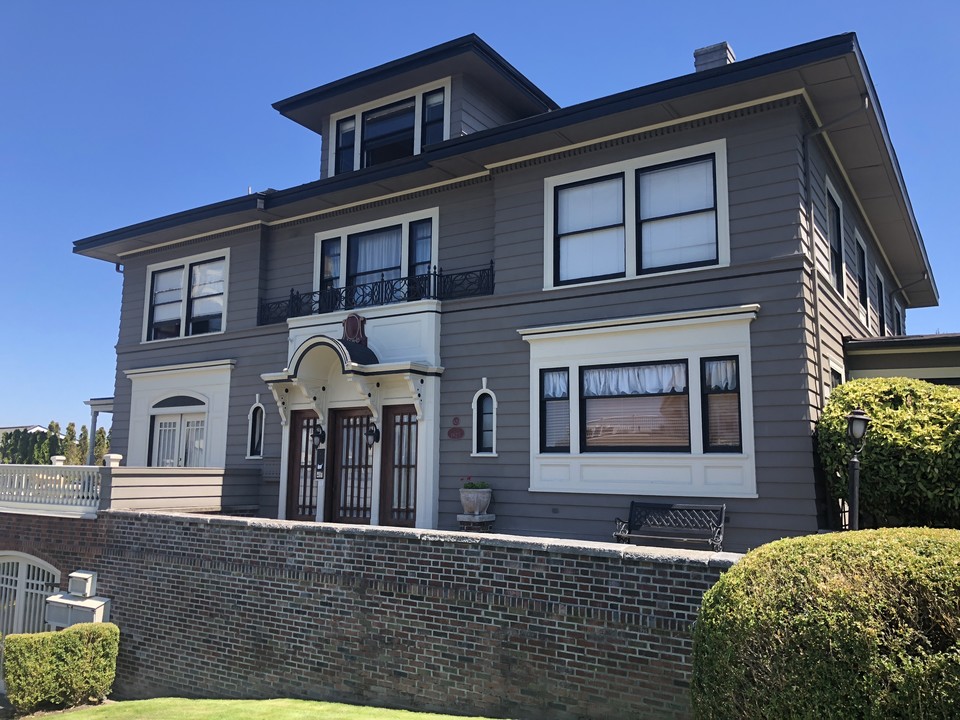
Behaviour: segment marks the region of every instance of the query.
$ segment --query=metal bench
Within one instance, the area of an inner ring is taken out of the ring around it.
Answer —
[[[630,505],[629,522],[616,518],[616,530],[613,535],[618,542],[627,543],[634,539],[652,539],[664,541],[687,542],[703,542],[709,544],[714,551],[721,552],[725,518],[726,505],[669,504],[632,501]]]

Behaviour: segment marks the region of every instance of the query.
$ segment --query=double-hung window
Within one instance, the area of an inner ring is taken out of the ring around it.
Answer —
[[[225,304],[227,261],[225,255],[216,255],[209,257],[202,257],[178,264],[169,264],[148,267],[148,312],[145,337],[148,341],[222,332]]]
[[[729,233],[725,144],[722,140],[550,178],[546,182],[547,226],[545,254],[545,287],[551,287],[634,277],[650,274],[729,264]]]
[[[677,269],[717,263],[717,225],[715,175],[715,162],[712,156],[637,171],[638,211],[638,272],[648,273],[670,268]]]
[[[569,371],[565,368],[559,369],[545,369],[540,372],[541,421],[540,434],[540,452],[570,452]]]
[[[447,79],[439,87],[435,85],[417,88],[336,115],[331,118],[332,138],[331,175],[368,167],[419,154],[425,147],[442,141],[448,136],[449,116],[448,100],[450,83]]]

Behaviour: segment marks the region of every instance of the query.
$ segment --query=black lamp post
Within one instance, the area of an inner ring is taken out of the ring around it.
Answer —
[[[862,409],[855,409],[846,416],[847,424],[847,436],[852,446],[853,452],[849,462],[848,494],[849,516],[848,530],[859,530],[859,483],[860,463],[858,455],[863,447],[868,426],[871,419]]]

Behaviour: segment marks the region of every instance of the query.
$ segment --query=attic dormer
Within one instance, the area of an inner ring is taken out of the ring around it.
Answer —
[[[387,163],[417,155],[446,140],[501,125],[559,108],[553,101],[477,36],[472,34],[324,85],[276,103],[272,106],[285,116],[322,136],[321,178]]]

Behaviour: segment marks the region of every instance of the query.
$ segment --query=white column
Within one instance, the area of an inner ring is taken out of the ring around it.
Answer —
[[[95,446],[97,427],[97,423],[99,412],[98,410],[91,408],[91,423],[90,430],[88,434],[88,451],[86,464],[91,466],[94,465],[95,453]]]

